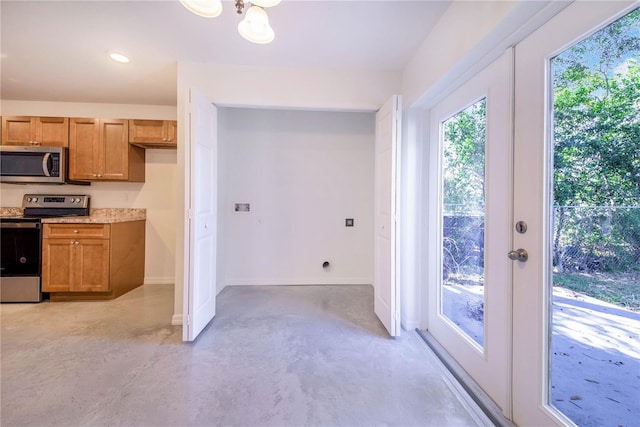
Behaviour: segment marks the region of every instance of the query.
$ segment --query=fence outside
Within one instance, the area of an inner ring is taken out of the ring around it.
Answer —
[[[640,206],[555,206],[553,213],[553,223],[554,237],[552,245],[554,271],[558,273],[569,272],[578,272],[623,273],[631,271],[640,271]]]
[[[640,272],[640,206],[556,206],[553,210],[553,232],[552,249],[554,272],[617,273]],[[443,221],[443,273],[445,281],[452,275],[459,277],[468,277],[481,275],[484,267],[484,215],[476,209],[465,211],[464,207],[457,205],[446,205]]]

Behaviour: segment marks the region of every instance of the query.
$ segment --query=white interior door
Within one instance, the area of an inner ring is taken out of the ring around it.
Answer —
[[[183,341],[193,341],[216,314],[216,261],[217,227],[217,111],[215,106],[196,90],[191,88],[189,110],[189,137],[185,144],[185,174],[188,178],[189,196],[187,210],[188,232],[187,259],[185,263],[185,283]]]
[[[557,55],[587,35],[638,4],[637,2],[602,2],[573,3],[516,46],[514,189],[514,220],[528,223],[528,232],[514,234],[513,249],[524,248],[529,254],[528,262],[514,262],[513,367],[513,420],[520,425],[560,425],[571,422],[550,404],[549,368],[552,265],[551,252],[551,216],[553,172],[552,100],[550,62]]]
[[[430,110],[430,121],[429,203],[428,258],[428,329],[431,334],[509,417],[510,409],[511,265],[506,256],[510,246],[512,150],[511,126],[512,74],[513,54],[510,50]]]
[[[400,319],[400,289],[396,266],[397,260],[396,241],[397,195],[398,175],[397,164],[400,133],[401,97],[394,95],[383,105],[376,115],[375,158],[375,222],[374,263],[374,308],[375,312],[391,336],[399,336],[401,332]]]

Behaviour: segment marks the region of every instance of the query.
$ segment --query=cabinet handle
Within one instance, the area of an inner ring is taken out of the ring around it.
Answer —
[[[73,233],[76,233],[80,232],[76,229],[77,230],[73,230]]]

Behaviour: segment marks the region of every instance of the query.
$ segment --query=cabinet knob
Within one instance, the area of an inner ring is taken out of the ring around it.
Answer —
[[[75,245],[79,245],[79,241],[75,241],[74,244]]]
[[[72,231],[74,232],[72,233],[76,233],[80,232],[76,229]]]

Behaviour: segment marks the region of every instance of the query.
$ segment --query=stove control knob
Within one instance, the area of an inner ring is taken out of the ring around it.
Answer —
[[[35,203],[36,201],[37,203],[38,199],[37,197],[33,197],[31,201]]]

